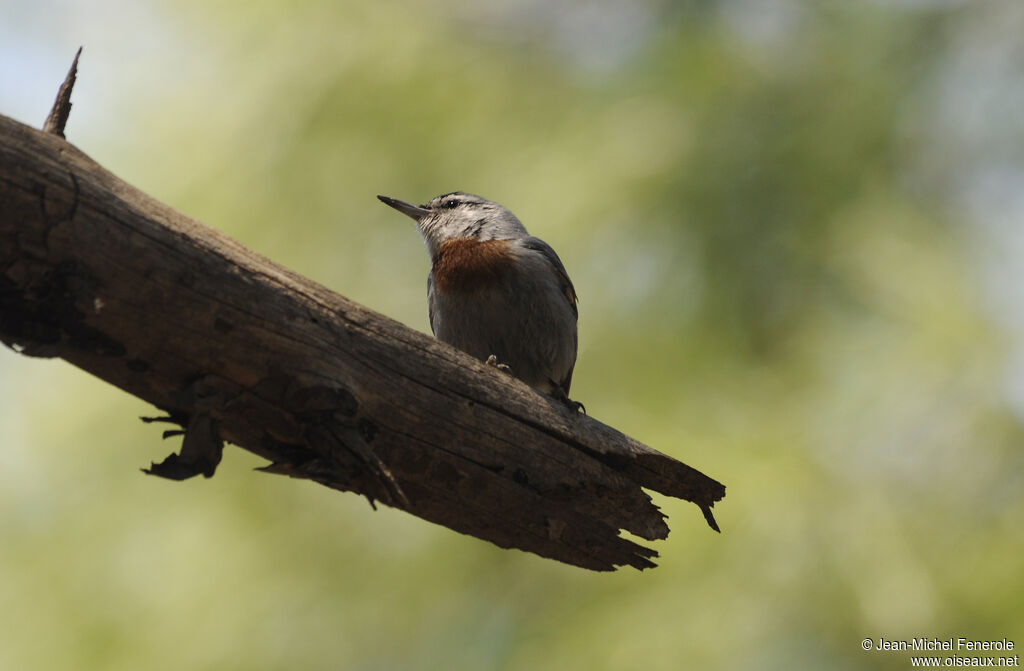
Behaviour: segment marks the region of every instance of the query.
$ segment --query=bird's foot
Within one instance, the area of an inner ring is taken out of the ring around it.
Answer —
[[[552,396],[567,406],[574,414],[582,411],[583,414],[587,414],[585,406],[581,402],[575,401],[570,399],[565,391],[561,386],[553,385],[553,389]]]
[[[509,366],[505,364],[499,363],[496,356],[493,354],[486,359],[485,364],[496,368],[501,371],[511,374],[513,374]]]

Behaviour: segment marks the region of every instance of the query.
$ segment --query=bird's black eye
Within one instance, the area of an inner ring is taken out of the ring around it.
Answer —
[[[443,206],[448,209],[453,209],[457,207],[460,203],[457,199],[450,199],[444,202]]]

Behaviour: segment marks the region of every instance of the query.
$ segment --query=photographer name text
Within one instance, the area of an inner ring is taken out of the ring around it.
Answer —
[[[871,643],[874,650],[952,651],[1009,651],[1014,649],[1014,642],[1005,638],[997,640],[974,640],[961,637],[944,639],[921,637],[904,640],[893,640],[880,637]],[[867,649],[870,639],[866,639],[864,647]]]

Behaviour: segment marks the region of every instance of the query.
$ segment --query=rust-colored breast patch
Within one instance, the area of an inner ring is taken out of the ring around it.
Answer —
[[[508,241],[502,240],[481,241],[471,238],[460,238],[447,241],[442,244],[433,260],[433,277],[437,289],[446,293],[464,293],[494,285],[505,279],[512,270],[514,258]]]

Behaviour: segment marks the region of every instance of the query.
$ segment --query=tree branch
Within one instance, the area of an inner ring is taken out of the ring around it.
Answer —
[[[723,484],[588,417],[569,413],[563,405],[451,347],[359,305],[276,264],[124,183],[64,140],[0,116],[0,340],[26,356],[59,357],[162,409],[168,422],[185,432],[181,451],[150,471],[168,477],[212,476],[225,440],[270,460],[264,471],[313,480],[335,489],[352,491],[506,548],[514,547],[589,569],[610,570],[617,566],[650,567],[657,552],[618,534],[621,528],[648,541],[667,537],[668,525],[643,488],[695,502],[717,530],[709,508],[724,496]]]

